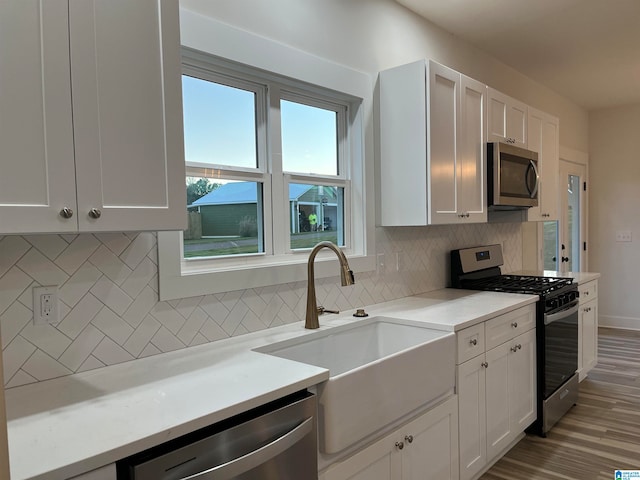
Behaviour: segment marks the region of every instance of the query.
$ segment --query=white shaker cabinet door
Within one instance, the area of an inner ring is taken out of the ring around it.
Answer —
[[[560,181],[559,176],[559,122],[558,118],[529,107],[528,120],[528,149],[538,153],[539,187],[538,191],[539,205],[528,209],[528,221],[549,221],[558,219],[559,203],[560,199],[559,188]]]
[[[485,223],[487,219],[486,176],[486,105],[487,89],[485,85],[461,74],[460,91],[460,118],[458,132],[456,162],[458,205],[458,212],[463,215],[466,222]]]
[[[517,432],[522,432],[537,419],[536,370],[536,330],[532,329],[525,333],[516,337],[510,344],[518,350],[511,352],[509,360],[509,384],[511,404],[511,415],[512,431]]]
[[[475,477],[487,464],[487,445],[486,404],[485,355],[480,355],[458,366],[457,390],[459,403],[459,419],[460,431],[459,438],[460,480],[468,480]]]
[[[78,203],[78,227],[80,231],[171,229],[186,223],[186,202],[182,124],[180,51],[178,9],[177,1],[157,0],[69,0],[71,67]]]
[[[488,92],[488,142],[506,142],[523,148],[527,148],[527,121],[528,109],[527,105],[489,87]]]
[[[507,342],[486,352],[486,418],[487,440],[487,455],[489,459],[494,458],[507,447],[512,439],[512,430],[510,420],[510,412],[509,366],[509,358],[511,342]]]
[[[426,189],[429,197],[429,224],[451,223],[458,215],[456,157],[459,105],[460,73],[434,62],[428,62],[428,97],[429,111],[427,123],[428,127],[428,175],[430,182]]]
[[[76,210],[73,136],[69,76],[68,18],[66,0],[0,1],[0,233],[31,233],[45,230],[50,231],[67,232],[77,230],[77,224],[74,217],[66,218],[58,214],[65,208],[70,212]]]

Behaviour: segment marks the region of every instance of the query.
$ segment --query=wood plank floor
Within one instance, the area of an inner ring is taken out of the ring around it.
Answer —
[[[546,438],[528,435],[482,476],[480,480],[538,480],[568,480],[613,480],[615,469],[640,470],[640,332],[605,328],[599,328],[599,357],[597,366],[580,385],[578,404],[574,407],[555,425]]]

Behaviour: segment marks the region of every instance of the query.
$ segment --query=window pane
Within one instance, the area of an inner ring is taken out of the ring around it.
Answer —
[[[215,184],[208,179],[187,177],[187,195],[189,199],[188,209],[189,227],[183,234],[185,258],[246,254],[264,252],[262,212],[262,184],[254,182],[217,181]]]
[[[543,254],[544,270],[558,271],[558,254],[557,250],[558,244],[558,221],[547,221],[543,223]]]
[[[281,100],[282,158],[284,171],[328,175],[338,175],[337,113],[335,111],[309,106],[294,102]]]
[[[182,75],[185,155],[186,162],[195,162],[249,168],[257,168],[256,139],[256,96],[254,92]]]
[[[344,188],[332,186],[323,186],[304,184],[289,184],[289,205],[290,217],[291,249],[299,249],[310,248],[321,241],[330,241],[340,246],[344,246]]]

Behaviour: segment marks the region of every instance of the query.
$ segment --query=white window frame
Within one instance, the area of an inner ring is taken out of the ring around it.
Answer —
[[[355,273],[375,270],[374,245],[374,218],[372,125],[364,119],[372,120],[372,78],[368,75],[226,25],[181,9],[182,42],[189,59],[185,63],[197,68],[198,61],[207,62],[211,54],[219,58],[218,66],[229,65],[234,70],[249,67],[249,74],[256,68],[266,72],[278,72],[271,75],[284,85],[282,89],[286,100],[306,99],[305,92],[314,99],[308,104],[315,105],[324,90],[336,92],[335,99],[349,99],[347,121],[350,126],[342,125],[348,132],[339,148],[344,149],[344,157],[349,159],[348,164],[340,165],[337,176],[310,175],[292,171],[270,177],[263,160],[259,160],[258,169],[235,169],[227,171],[221,166],[221,172],[239,179],[263,182],[264,199],[271,198],[272,189],[279,189],[288,200],[288,182],[336,186],[343,187],[345,208],[349,210],[351,221],[345,223],[345,249],[352,269]],[[273,225],[274,231],[266,231],[272,226],[272,219],[265,218],[265,251],[271,251],[274,255],[257,254],[220,258],[209,261],[183,261],[182,232],[158,232],[159,293],[161,300],[166,300],[261,287],[306,280],[307,250],[290,250],[289,229],[282,225]],[[337,261],[334,255],[325,252],[316,259],[316,277],[337,276]],[[269,142],[280,136],[279,128],[269,132]],[[270,101],[277,97],[279,103],[280,93],[268,91]],[[273,155],[268,161],[282,161]],[[267,249],[267,243],[272,237],[274,242]]]

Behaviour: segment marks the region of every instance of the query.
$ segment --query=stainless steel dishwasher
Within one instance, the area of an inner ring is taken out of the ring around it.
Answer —
[[[117,462],[118,480],[317,480],[317,444],[316,397],[305,390],[254,409],[247,412],[124,459]]]

